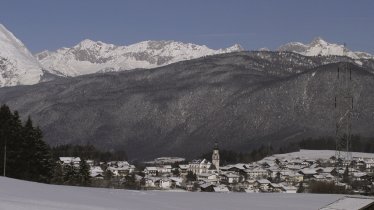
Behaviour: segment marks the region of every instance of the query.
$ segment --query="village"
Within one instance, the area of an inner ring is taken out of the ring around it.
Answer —
[[[369,155],[354,155],[351,161],[344,161],[338,160],[333,156],[321,158],[286,156],[270,156],[256,162],[248,163],[239,163],[221,166],[218,145],[213,148],[212,161],[205,159],[194,160],[187,162],[184,158],[174,157],[163,157],[144,163],[144,167],[140,168],[130,164],[126,161],[113,161],[96,163],[92,160],[85,160],[90,167],[90,175],[92,180],[93,186],[147,190],[189,191],[216,192],[279,193],[300,193],[304,192],[321,193],[326,193],[325,191],[318,192],[323,188],[327,188],[327,193],[343,193],[368,195],[374,192],[373,174],[374,170],[374,158]],[[62,166],[71,165],[79,167],[81,159],[77,157],[60,157],[59,162]],[[339,167],[337,167],[337,161],[340,161]],[[102,185],[103,182],[111,184]]]

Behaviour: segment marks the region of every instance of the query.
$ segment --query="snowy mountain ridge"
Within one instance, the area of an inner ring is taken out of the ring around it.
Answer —
[[[329,43],[324,40],[320,37],[316,37],[312,42],[308,44],[304,44],[300,42],[294,42],[288,43],[279,47],[278,50],[281,51],[288,51],[298,53],[307,56],[328,56],[332,55],[339,56],[345,56],[349,57],[353,59],[374,59],[374,56],[368,53],[362,52],[357,52],[351,51],[343,45],[341,45],[333,43]]]
[[[52,69],[60,72],[66,76],[75,76],[100,72],[117,71],[127,70],[139,68],[153,68],[166,65],[180,61],[192,59],[210,55],[241,51],[245,50],[238,44],[228,48],[216,50],[211,49],[204,45],[200,46],[195,44],[172,41],[145,41],[126,46],[118,46],[111,44],[107,44],[103,42],[86,39],[71,48],[62,48],[54,52],[46,51],[36,54],[37,60],[47,69]]]
[[[42,81],[50,80],[57,76],[71,77],[88,74],[135,69],[139,68],[146,69],[158,67],[181,61],[212,55],[235,52],[245,51],[240,45],[236,44],[230,47],[216,50],[209,48],[204,45],[199,45],[174,41],[153,41],[149,40],[125,46],[118,46],[98,41],[94,41],[87,39],[70,48],[65,47],[54,51],[45,51],[32,55],[22,42],[18,39],[8,30],[4,26],[0,24],[0,87],[22,85],[30,85],[38,83]],[[279,51],[288,51],[307,56],[327,56],[331,55],[346,56],[356,60],[355,63],[362,64],[362,59],[374,59],[373,55],[363,52],[354,52],[349,50],[343,45],[328,43],[321,38],[317,38],[309,44],[305,44],[298,42],[292,42],[284,45],[278,48]],[[264,48],[260,51],[269,51]]]
[[[42,68],[40,64],[20,40],[19,40],[9,31],[0,23],[0,87],[7,86],[13,86],[22,84],[25,85],[34,84],[39,82],[43,73]]]

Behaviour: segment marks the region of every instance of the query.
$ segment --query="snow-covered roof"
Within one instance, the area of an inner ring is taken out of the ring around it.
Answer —
[[[157,171],[157,167],[146,167],[145,170],[150,171]]]
[[[300,172],[306,175],[313,175],[317,173],[315,169],[311,169],[307,168],[306,169],[302,169]]]
[[[179,165],[179,168],[184,169],[188,169],[189,167],[189,165]]]
[[[258,182],[260,184],[270,184],[271,182],[269,180],[265,179],[260,179],[255,181]]]
[[[213,187],[213,188],[215,192],[229,192],[229,189],[224,185],[219,185],[215,187]]]
[[[59,160],[63,162],[64,163],[68,164],[72,162],[75,163],[75,162],[79,162],[81,161],[80,157],[59,157]]]
[[[282,186],[278,184],[274,183],[270,183],[269,185],[274,188],[282,188]]]
[[[364,172],[356,172],[352,174],[354,175],[353,176],[357,178],[358,178],[368,175]]]
[[[215,186],[213,184],[209,183],[205,183],[199,186],[202,188],[208,188],[206,187]]]
[[[233,173],[225,173],[227,174],[222,174],[225,176],[229,178],[237,178],[241,177],[237,174]]]
[[[321,169],[323,173],[330,173],[336,168],[332,167],[328,167],[322,168],[323,167],[319,168],[318,169],[318,170]]]

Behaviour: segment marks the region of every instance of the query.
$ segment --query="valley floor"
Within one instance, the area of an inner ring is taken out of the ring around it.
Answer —
[[[146,210],[150,209],[155,210],[191,210],[195,209],[212,210],[239,210],[243,209],[264,210],[272,209],[283,210],[314,210],[324,206],[343,196],[337,195],[309,194],[264,193],[222,193],[176,192],[148,191],[136,191],[109,189],[49,185],[17,180],[8,178],[0,177],[0,209],[13,210],[102,210]]]

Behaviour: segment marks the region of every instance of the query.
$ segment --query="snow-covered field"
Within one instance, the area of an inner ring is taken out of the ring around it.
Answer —
[[[277,154],[270,157],[273,157],[278,158],[283,159],[281,158],[293,159],[297,158],[304,159],[328,159],[333,156],[335,156],[335,151],[333,150],[300,150],[299,152],[295,152],[283,154]],[[352,152],[352,156],[353,158],[357,157],[362,158],[374,158],[374,153],[368,153]]]
[[[54,210],[58,209],[65,210],[112,210],[116,209],[127,210],[191,210],[195,209],[210,210],[237,210],[242,209],[265,210],[269,209],[286,210],[314,210],[324,206],[342,197],[338,195],[298,194],[266,193],[260,194],[255,193],[251,194],[241,193],[208,193],[186,192],[135,191],[110,189],[90,188],[48,185],[0,177],[0,210]]]

